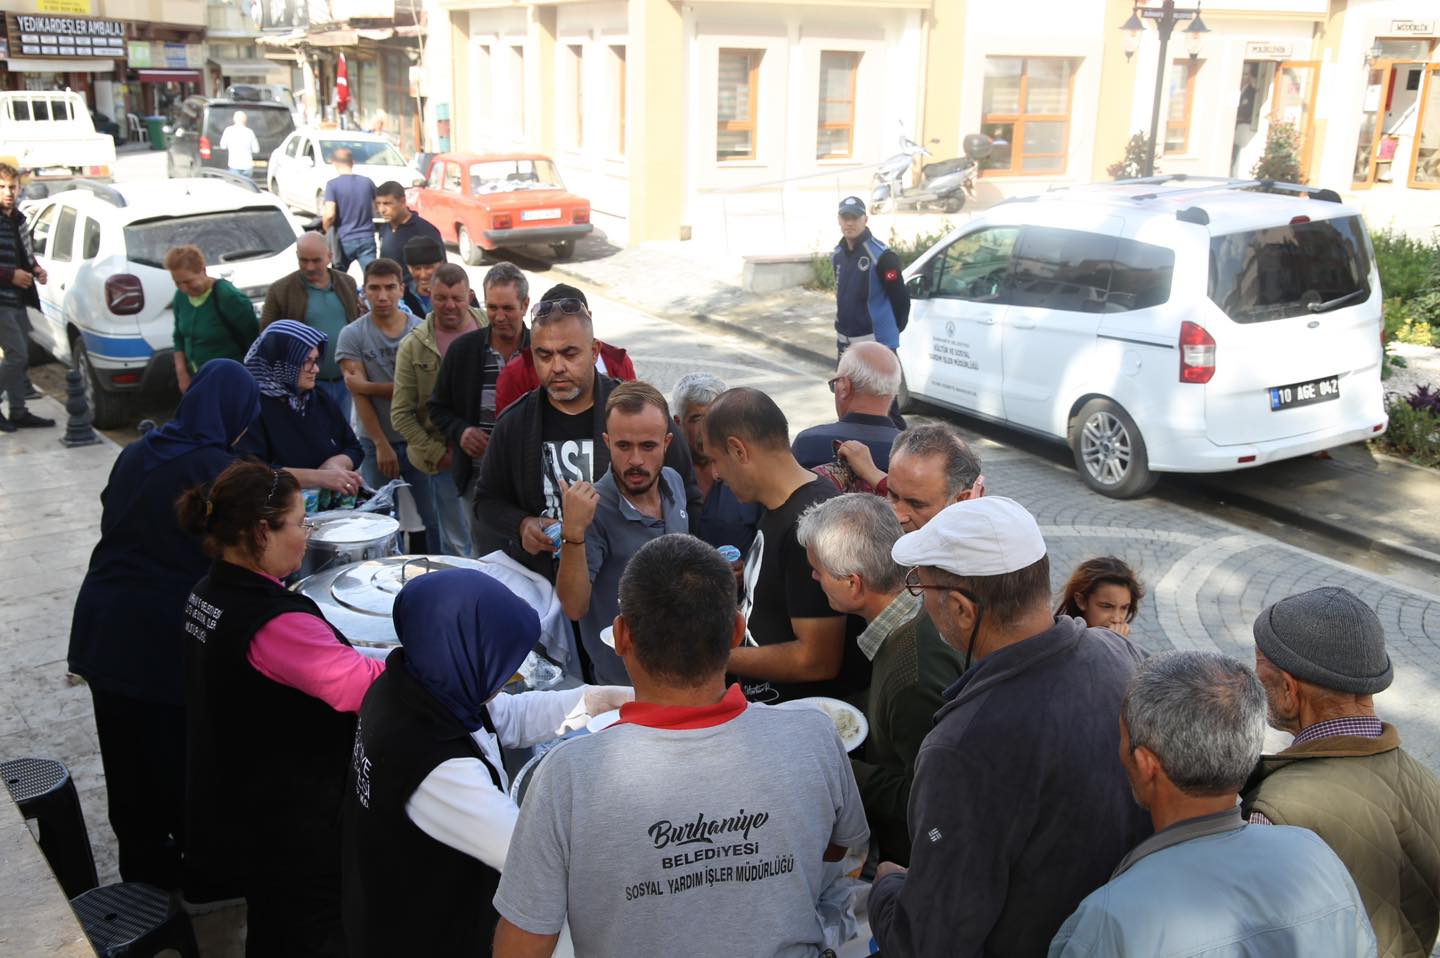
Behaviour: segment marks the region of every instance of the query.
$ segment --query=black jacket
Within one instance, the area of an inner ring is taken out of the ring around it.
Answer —
[[[30,227],[17,205],[10,215],[0,214],[0,305],[39,308],[37,283],[33,282],[26,290],[13,284],[13,275],[16,269],[22,269],[33,274],[37,266]]]
[[[463,494],[472,478],[473,462],[461,447],[461,437],[467,428],[481,425],[483,396],[486,385],[483,374],[486,351],[489,347],[492,330],[489,326],[461,335],[449,347],[442,362],[434,391],[426,405],[432,425],[441,431],[454,450],[452,471],[457,489]],[[518,352],[530,349],[530,332],[523,326]],[[492,399],[495,383],[491,381]]]
[[[549,554],[531,555],[521,547],[520,524],[524,518],[541,515],[545,505],[541,462],[542,404],[548,401],[543,387],[532,390],[506,408],[496,424],[482,462],[475,494],[475,512],[478,523],[504,542],[504,552],[528,568],[553,582],[557,562]],[[671,440],[663,461],[684,479],[691,533],[697,535],[703,500],[694,479],[692,463],[683,434],[675,429],[672,421],[669,425]],[[610,468],[609,453],[603,442],[606,400],[619,381],[595,375],[593,477],[597,482]]]
[[[908,817],[912,849],[908,875],[888,876],[874,884],[868,901],[872,927],[885,958],[920,956],[1044,956],[1052,938],[1084,897],[1105,883],[1123,856],[1153,832],[1149,816],[1135,803],[1119,754],[1118,718],[1125,689],[1144,655],[1127,640],[1105,629],[1086,628],[1082,620],[1061,616],[1051,629],[985,657],[950,687],[917,756]]]

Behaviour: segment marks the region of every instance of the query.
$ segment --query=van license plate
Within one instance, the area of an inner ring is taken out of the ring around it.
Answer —
[[[1276,411],[1339,399],[1339,379],[1337,375],[1321,379],[1289,385],[1269,388],[1271,410]]]

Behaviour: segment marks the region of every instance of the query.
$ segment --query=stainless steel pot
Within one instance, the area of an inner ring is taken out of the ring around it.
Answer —
[[[330,569],[365,560],[397,555],[400,551],[399,522],[390,516],[349,511],[326,511],[309,517],[314,527],[307,543],[306,553],[299,574],[302,579]]]

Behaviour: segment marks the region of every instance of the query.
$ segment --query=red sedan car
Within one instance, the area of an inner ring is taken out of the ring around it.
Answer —
[[[453,152],[437,154],[431,159],[425,183],[408,191],[411,208],[439,229],[444,240],[455,243],[466,263],[479,266],[486,250],[530,244],[549,245],[559,260],[572,256],[577,239],[592,231],[589,201],[566,191],[552,160],[541,154],[484,155]]]

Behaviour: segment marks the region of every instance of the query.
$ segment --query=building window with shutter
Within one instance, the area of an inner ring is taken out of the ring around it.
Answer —
[[[756,119],[758,111],[758,83],[762,51],[723,49],[719,53],[717,103],[717,143],[716,158],[718,162],[754,160],[757,154]]]
[[[817,143],[816,153],[817,159],[835,159],[852,157],[853,145],[857,74],[861,53],[846,51],[823,51],[820,60]]]

